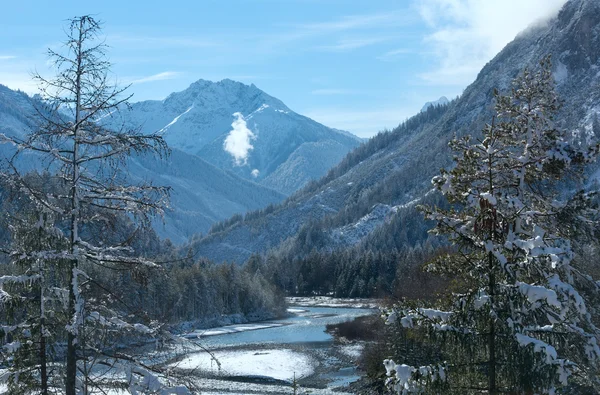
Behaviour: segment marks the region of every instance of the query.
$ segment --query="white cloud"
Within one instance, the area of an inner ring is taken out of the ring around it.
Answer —
[[[257,178],[259,176],[260,172],[258,169],[253,169],[251,173],[251,175],[255,178]]]
[[[166,71],[168,72],[163,72],[148,76],[136,79],[130,81],[130,83],[134,84],[138,84],[156,81],[167,80],[175,79],[176,78],[182,74],[179,72]]]
[[[270,34],[264,38],[262,45],[272,49],[273,46],[288,44],[299,40],[322,37],[329,39],[336,34],[346,33],[358,31],[382,31],[382,29],[388,29],[410,24],[414,19],[413,14],[407,13],[405,9],[379,13],[343,16],[327,21],[303,24],[283,25],[289,30],[281,32],[276,35]],[[377,40],[377,42],[389,39],[388,38],[358,39],[352,40],[350,39],[342,40],[335,44],[323,47],[320,49],[338,50],[348,50],[372,44],[371,40]]]
[[[236,118],[231,125],[233,129],[229,133],[224,142],[223,146],[225,151],[232,155],[237,166],[241,166],[247,163],[249,153],[254,147],[250,142],[256,138],[254,133],[248,128],[245,120],[242,114],[237,112],[232,115]]]
[[[358,92],[354,90],[346,89],[317,89],[310,92],[312,93],[310,94],[315,95],[325,96],[334,95],[350,95],[357,94]]]
[[[394,26],[399,23],[403,23],[409,19],[404,12],[396,11],[392,11],[390,12],[344,16],[335,20],[301,25],[299,27],[306,31],[319,32],[345,31],[348,30],[373,27]]]
[[[160,36],[137,36],[129,34],[116,34],[105,37],[113,45],[119,44],[120,47],[128,45],[137,49],[142,48],[150,48],[154,49],[159,48],[204,48],[221,46],[216,40],[190,36],[188,37]]]
[[[399,58],[403,55],[407,54],[412,53],[412,51],[406,48],[400,48],[392,50],[391,50],[376,58],[382,61],[393,61]]]
[[[325,45],[316,47],[317,50],[325,51],[338,52],[344,52],[369,46],[380,43],[386,41],[390,39],[389,37],[373,37],[371,38],[365,38],[343,39],[332,45]]]
[[[0,61],[3,60],[9,60],[17,58],[15,57],[17,56],[9,55],[0,55]]]
[[[532,24],[543,20],[547,20],[555,15],[566,0],[442,0],[423,0],[414,3],[424,20],[434,31],[423,40],[427,51],[431,50],[434,58],[435,68],[419,76],[428,83],[439,85],[455,85],[463,87],[472,82],[482,67],[519,33]]]

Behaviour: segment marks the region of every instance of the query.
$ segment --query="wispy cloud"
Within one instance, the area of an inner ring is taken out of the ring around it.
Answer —
[[[305,31],[322,32],[343,31],[362,28],[373,27],[382,27],[388,25],[401,23],[406,20],[406,16],[397,11],[393,11],[389,12],[359,15],[343,16],[337,19],[330,21],[307,24],[297,25],[297,27]]]
[[[105,39],[113,45],[117,45],[121,46],[130,45],[138,47],[150,47],[154,49],[159,48],[197,48],[216,47],[220,45],[218,41],[211,39],[202,38],[190,36],[160,36],[118,35],[110,35]]]
[[[312,91],[311,92],[312,95],[320,95],[324,96],[331,95],[351,95],[359,93],[355,90],[347,89],[317,89]]]
[[[501,1],[461,0],[421,0],[414,2],[422,18],[433,31],[423,40],[426,50],[432,52],[434,68],[419,75],[424,81],[436,85],[454,85],[463,87],[473,81],[479,70],[496,54],[520,32],[536,21],[546,20],[555,15],[566,0],[507,0]]]
[[[408,13],[404,10],[399,10],[380,13],[342,16],[328,21],[302,24],[284,25],[285,30],[276,35],[271,35],[265,38],[265,43],[272,46],[283,44],[300,40],[357,31],[381,31],[411,23],[414,19],[412,13]],[[329,46],[323,46],[324,49],[328,47],[334,50],[346,50],[372,44],[372,40],[380,41],[382,38],[352,39],[341,40],[336,44]]]
[[[0,55],[0,61],[3,60],[9,60],[17,58],[16,56],[12,55]]]
[[[168,80],[174,79],[179,77],[183,73],[170,71],[166,71],[145,77],[134,79],[128,82],[132,84],[138,84],[151,82],[155,81]]]
[[[405,48],[399,48],[397,49],[391,50],[377,57],[378,60],[385,61],[394,61],[406,54],[412,53],[413,51],[409,49]]]
[[[390,39],[389,37],[372,37],[370,38],[365,38],[345,39],[339,40],[336,44],[330,45],[324,45],[316,47],[317,50],[325,51],[340,52],[344,52],[369,46],[380,43],[386,41]]]

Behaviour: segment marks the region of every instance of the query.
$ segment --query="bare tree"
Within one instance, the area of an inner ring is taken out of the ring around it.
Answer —
[[[111,217],[124,216],[134,221],[138,227],[148,226],[151,217],[162,212],[168,201],[169,189],[148,183],[132,184],[123,170],[127,157],[132,154],[168,155],[168,148],[160,135],[154,134],[143,134],[137,129],[107,127],[106,119],[127,106],[127,101],[131,96],[124,95],[125,88],[120,88],[111,82],[109,76],[110,64],[105,55],[106,47],[100,36],[101,26],[91,15],[71,19],[66,33],[68,37],[61,51],[48,50],[48,55],[56,69],[55,78],[46,78],[37,73],[34,77],[40,86],[41,98],[37,106],[37,127],[23,139],[0,135],[0,142],[16,145],[16,154],[10,161],[10,183],[24,193],[39,209],[52,215],[56,220],[52,227],[64,236],[64,249],[54,246],[33,251],[22,249],[18,252],[29,259],[61,261],[66,267],[67,277],[65,286],[68,310],[65,387],[67,395],[75,395],[78,385],[78,359],[85,359],[91,353],[105,353],[83,338],[84,327],[89,321],[112,331],[129,330],[149,333],[153,330],[141,324],[130,324],[118,318],[118,312],[107,305],[86,300],[83,290],[96,287],[94,293],[109,294],[110,290],[97,283],[86,271],[86,267],[134,271],[141,267],[158,267],[155,263],[145,258],[131,247],[129,238],[109,233]],[[19,174],[14,161],[24,153],[34,153],[52,174],[58,187],[50,191],[32,183]]]

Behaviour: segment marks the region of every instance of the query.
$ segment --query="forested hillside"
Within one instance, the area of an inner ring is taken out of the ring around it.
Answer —
[[[228,221],[214,227],[211,234],[192,243],[192,247],[198,254],[220,260],[243,262],[253,253],[263,254],[272,249],[285,249],[307,253],[313,248],[328,250],[338,248],[340,243],[350,245],[358,243],[397,212],[411,210],[432,188],[430,180],[441,169],[450,165],[452,156],[447,144],[452,137],[470,134],[477,136],[492,114],[495,90],[502,92],[510,89],[512,79],[527,66],[535,70],[539,61],[548,55],[552,55],[553,75],[562,105],[556,115],[557,125],[569,131],[570,137],[575,144],[589,144],[598,134],[597,114],[600,108],[599,79],[596,69],[599,60],[597,27],[600,22],[599,5],[592,1],[573,1],[568,3],[556,17],[545,24],[535,26],[520,34],[483,68],[476,79],[461,96],[447,105],[434,107],[409,119],[391,132],[383,132],[351,153],[322,179],[309,185],[280,204],[261,214],[249,214],[245,220]],[[298,233],[303,227],[308,234],[321,233],[322,243],[306,248]],[[409,247],[425,241],[422,234],[409,241]],[[340,237],[345,230],[352,229],[350,237]]]

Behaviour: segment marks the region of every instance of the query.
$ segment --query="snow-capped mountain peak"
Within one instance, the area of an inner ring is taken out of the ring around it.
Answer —
[[[170,146],[200,157],[223,169],[232,171],[245,178],[256,181],[287,194],[292,193],[309,181],[323,175],[348,152],[361,142],[358,138],[348,133],[344,134],[320,124],[291,110],[280,100],[269,95],[254,85],[248,85],[228,79],[213,82],[201,79],[193,83],[184,91],[172,93],[162,101],[146,101],[133,104],[132,111],[125,113],[126,121],[132,125],[143,125],[142,130],[148,132],[160,131]],[[241,127],[244,122],[244,133],[235,134],[241,139],[233,139],[230,134],[235,131],[234,125]],[[288,178],[293,171],[294,177]],[[321,145],[327,149],[318,149]]]

